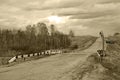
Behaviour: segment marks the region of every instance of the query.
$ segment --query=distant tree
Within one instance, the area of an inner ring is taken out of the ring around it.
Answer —
[[[113,35],[115,36],[120,35],[120,32],[119,34],[118,32]]]
[[[78,45],[77,44],[73,44],[75,45],[72,45],[69,47],[71,50],[78,49]]]
[[[70,46],[71,42],[69,38],[69,35],[67,35],[55,29],[55,26],[53,25],[50,26],[51,30],[51,35],[50,35],[46,24],[44,23],[39,23],[32,25],[28,25],[26,26],[26,30],[13,30],[15,31],[9,30],[0,30],[0,55],[6,52],[7,54],[8,52],[6,51],[12,51],[19,52],[15,54],[21,54],[19,53],[24,54],[29,53],[40,52],[42,50],[52,49],[67,48]]]
[[[31,25],[27,25],[26,27],[26,31],[28,34],[32,32],[31,31],[32,26]]]
[[[56,30],[55,31],[55,27],[52,23],[52,25],[50,25],[50,29],[52,37],[54,35]]]
[[[41,34],[45,36],[48,36],[49,34],[48,29],[46,25],[47,24],[41,23]]]
[[[70,37],[74,37],[74,32],[71,30],[70,29],[69,35]]]
[[[45,23],[37,23],[37,27],[39,31],[38,30],[38,34],[42,35],[46,36],[44,35],[49,35],[48,29]]]

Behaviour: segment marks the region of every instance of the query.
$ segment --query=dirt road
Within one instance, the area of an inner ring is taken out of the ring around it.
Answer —
[[[71,53],[60,54],[52,56],[45,58],[40,59],[32,61],[25,62],[14,66],[8,67],[0,68],[0,80],[70,80],[72,79],[70,75],[68,74],[74,69],[75,69],[76,66],[81,65],[83,64],[89,55],[92,55],[90,54],[97,52],[95,51],[101,47],[101,41],[102,40],[98,39],[97,40],[90,48],[83,51],[78,51]]]

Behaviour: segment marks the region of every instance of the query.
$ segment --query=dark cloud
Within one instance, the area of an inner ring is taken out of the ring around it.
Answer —
[[[2,5],[10,3],[10,1],[6,0],[0,0],[0,5]]]
[[[106,35],[115,33],[116,32],[120,32],[120,23],[119,25],[120,16],[115,16],[117,17],[105,17],[97,19],[91,20],[93,21],[88,21],[87,23],[83,23],[84,26],[89,26],[89,28],[96,30],[102,31],[101,30],[105,32]]]
[[[22,8],[29,11],[34,11],[45,10],[58,9],[67,8],[71,8],[76,7],[82,5],[83,1],[82,3],[81,0],[73,0],[75,1],[70,0],[66,0],[62,1],[63,0],[58,0],[54,1],[56,0],[52,0],[50,1],[47,0],[42,3],[38,4],[38,6],[35,6],[35,5],[31,7],[32,6],[28,5],[25,7]]]
[[[102,4],[113,3],[120,3],[120,0],[102,0],[100,3]]]
[[[63,26],[59,28],[62,30],[60,31],[65,31],[65,32],[70,29],[73,29],[78,35],[81,34],[94,34],[101,30],[104,30],[109,33],[112,32],[119,31],[120,29],[119,20],[120,22],[120,17],[117,16],[120,16],[120,0],[0,0],[0,25],[3,26],[7,27],[8,26],[13,27],[14,25],[14,29],[17,26],[23,26],[30,23],[31,24],[35,22],[42,21],[46,21],[47,17],[51,16],[52,15],[57,15],[60,17],[65,17],[65,23],[58,24],[58,26]],[[67,20],[66,17],[69,17]],[[117,3],[119,4],[116,4]],[[116,16],[118,17],[115,17]],[[69,27],[66,27],[67,26]]]
[[[78,10],[68,8],[61,11],[59,11],[56,13],[60,16],[69,16],[81,14],[83,12],[79,12],[81,11],[77,9]]]
[[[108,11],[95,12],[82,13],[72,14],[70,18],[71,19],[89,19],[102,17],[111,16],[115,16],[120,14],[120,12],[115,10],[106,10]]]

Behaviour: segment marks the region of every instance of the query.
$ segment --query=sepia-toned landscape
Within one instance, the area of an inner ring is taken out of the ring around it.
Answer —
[[[120,23],[120,0],[0,0],[0,80],[120,80]]]

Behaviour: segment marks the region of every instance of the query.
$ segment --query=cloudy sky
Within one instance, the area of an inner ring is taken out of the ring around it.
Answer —
[[[39,22],[44,22],[48,24],[55,24],[59,30],[63,31],[64,32],[68,32],[69,30],[73,30],[76,34],[77,35],[98,35],[98,32],[102,30],[103,32],[104,30],[105,35],[110,35],[114,33],[115,32],[120,32],[120,0],[0,0],[0,28],[25,28],[25,25],[29,24],[33,24]]]

